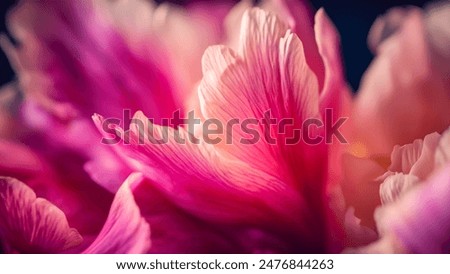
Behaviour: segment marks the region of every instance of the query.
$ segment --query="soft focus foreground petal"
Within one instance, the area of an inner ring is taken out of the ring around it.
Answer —
[[[382,208],[376,212],[377,225],[379,230],[382,235],[388,235],[393,234],[409,252],[420,253],[446,253],[450,251],[450,215],[448,210],[450,198],[450,166],[446,165],[445,167],[436,172],[433,176],[400,199],[396,203],[392,203]]]
[[[142,176],[138,173],[132,173],[117,192],[112,204],[109,215],[100,233],[96,239],[83,253],[98,253],[102,254],[113,253],[119,254],[130,253],[134,254],[139,253],[147,253],[151,245],[150,234],[150,227],[141,214],[141,212],[135,200],[132,192],[135,185],[142,180]]]
[[[33,190],[18,180],[8,177],[0,177],[0,234],[7,242],[8,246],[13,250],[26,253],[51,253],[62,252],[72,247],[79,245],[83,240],[78,231],[70,227],[64,214],[62,211],[45,199],[37,198]]]
[[[356,100],[353,114],[358,131],[360,140],[366,144],[370,154],[388,154],[395,145],[403,145],[434,131],[440,133],[450,125],[450,98],[448,78],[435,61],[428,38],[429,34],[424,25],[424,17],[421,11],[417,9],[410,9],[404,17],[401,25],[396,32],[380,43],[377,49],[377,56],[365,74]]]

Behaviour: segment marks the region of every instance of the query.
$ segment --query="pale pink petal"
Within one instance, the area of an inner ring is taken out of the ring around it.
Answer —
[[[443,167],[446,163],[450,162],[450,129],[449,127],[442,135],[439,141],[439,143],[436,149],[435,154],[435,168],[439,168]]]
[[[442,71],[436,64],[427,39],[428,34],[424,26],[424,17],[420,10],[413,9],[408,12],[401,25],[395,33],[381,43],[377,49],[377,56],[365,74],[355,103],[355,110],[353,114],[361,139],[367,146],[370,153],[390,153],[394,145],[401,145],[413,142],[416,138],[421,138],[427,134],[435,131],[440,133],[447,128],[450,123],[450,115],[448,85],[448,81]]]
[[[437,133],[433,133],[426,136],[423,140],[417,139],[413,143],[402,146],[395,146],[391,156],[391,164],[388,169],[393,172],[399,172],[407,174],[411,174],[422,180],[426,179],[433,170],[434,168],[434,162],[436,147],[437,147],[441,136]]]
[[[78,231],[70,227],[64,214],[62,211],[45,199],[37,198],[33,190],[21,182],[15,179],[7,177],[0,177],[0,235],[7,241],[7,245],[13,250],[26,253],[50,253],[61,252],[75,246],[79,245],[83,240]]]
[[[396,202],[384,207],[377,211],[376,216],[378,229],[382,235],[388,235],[393,234],[409,252],[420,253],[436,253],[449,252],[450,248],[450,215],[448,210],[450,198],[450,166],[447,165],[438,171],[428,180],[408,193]]]
[[[420,180],[419,178],[413,175],[407,174],[397,173],[387,177],[384,181],[380,186],[380,196],[382,204],[386,204],[394,202],[408,191],[409,191],[415,186],[419,184]]]
[[[150,234],[150,226],[142,216],[139,208],[135,201],[132,193],[133,189],[142,179],[142,175],[138,173],[132,173],[117,192],[111,207],[107,220],[97,238],[83,253],[98,253],[102,254],[109,253],[117,253],[121,254],[126,253],[147,253],[151,245]]]

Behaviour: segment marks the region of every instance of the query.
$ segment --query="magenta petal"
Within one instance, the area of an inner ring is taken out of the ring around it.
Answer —
[[[78,231],[69,227],[66,217],[62,211],[45,199],[37,198],[33,190],[21,182],[15,179],[7,177],[0,177],[0,235],[7,241],[7,245],[13,250],[26,253],[51,253],[60,252],[76,246],[82,242],[82,238]]]
[[[142,216],[139,208],[134,199],[132,191],[136,184],[143,180],[142,174],[137,173],[133,173],[127,179],[117,193],[112,204],[109,215],[103,228],[97,238],[83,253],[98,253],[102,254],[109,253],[147,253],[151,245],[150,236],[150,226]]]

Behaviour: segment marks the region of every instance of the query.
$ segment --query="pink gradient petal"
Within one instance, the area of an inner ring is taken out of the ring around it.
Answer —
[[[136,184],[142,180],[142,175],[138,173],[132,173],[127,179],[118,191],[114,199],[107,219],[101,231],[94,242],[83,252],[86,253],[98,253],[102,254],[111,253],[116,253],[120,254],[129,253],[147,253],[151,245],[150,234],[150,226],[142,216],[139,208],[134,199],[132,191]]]
[[[199,88],[199,94],[203,117],[207,118],[215,118],[225,122],[234,119],[242,120],[247,118],[262,119],[266,111],[270,110],[274,118],[293,118],[298,128],[305,119],[318,117],[318,93],[317,80],[305,62],[302,45],[298,37],[288,31],[284,25],[272,15],[268,15],[261,10],[254,9],[245,14],[242,23],[242,32],[239,53],[222,46],[211,47],[205,53],[203,60],[204,78]],[[283,174],[284,157],[282,148],[285,141],[282,136],[277,136],[274,127],[268,131],[262,128],[255,128],[262,137],[268,134],[278,139],[277,144],[279,148],[262,140],[252,145],[243,144],[240,140],[248,136],[238,127],[232,127],[233,146],[220,144],[216,147],[225,154],[230,154],[237,158],[246,162],[255,167],[286,179],[290,174]],[[285,147],[286,154],[292,153],[297,146]]]
[[[64,214],[61,210],[45,199],[37,198],[33,190],[21,182],[15,179],[7,177],[0,177],[0,235],[6,240],[8,245],[14,250],[26,253],[50,253],[61,252],[78,245],[82,242],[82,238],[78,231],[70,227]]]

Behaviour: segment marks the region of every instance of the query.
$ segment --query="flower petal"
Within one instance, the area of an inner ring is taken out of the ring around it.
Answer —
[[[70,227],[63,212],[45,199],[37,198],[33,190],[21,182],[15,179],[7,177],[0,177],[0,235],[6,240],[8,245],[14,250],[27,253],[50,253],[61,252],[78,245],[82,242],[82,238],[78,231]]]
[[[202,220],[216,224],[244,227],[251,226],[270,231],[278,231],[279,235],[292,235],[291,246],[295,251],[294,242],[299,244],[298,248],[320,250],[323,246],[322,238],[314,234],[320,234],[317,216],[305,203],[304,197],[299,196],[299,193],[278,179],[262,171],[251,168],[246,163],[218,155],[211,146],[203,143],[194,144],[189,141],[189,134],[182,128],[176,129],[151,124],[143,114],[138,112],[133,119],[134,123],[130,127],[130,131],[124,133],[122,129],[117,128],[119,136],[124,136],[129,142],[121,147],[133,159],[135,168],[151,179],[153,185],[179,207]],[[93,120],[100,125],[102,117],[96,115]],[[179,142],[185,140],[184,144]]]
[[[199,94],[203,117],[218,119],[224,123],[233,120],[243,121],[248,118],[258,121],[266,118],[267,110],[279,122],[282,118],[292,119],[294,123],[293,127],[300,128],[304,120],[319,117],[318,106],[318,91],[317,80],[305,61],[302,44],[296,35],[289,32],[286,28],[275,16],[258,9],[252,9],[243,15],[240,47],[238,53],[228,48],[221,46],[211,47],[205,53],[203,60],[204,78],[199,88]],[[300,146],[286,145],[286,137],[281,136],[271,125],[261,125],[254,128],[262,139],[270,136],[277,139],[275,145],[262,140],[258,140],[250,145],[242,141],[249,136],[238,126],[227,128],[227,140],[216,146],[222,153],[229,154],[252,165],[256,168],[264,170],[282,178],[291,176],[283,171],[284,159],[289,158],[286,154],[298,152]],[[297,165],[301,166],[306,153],[298,153]],[[262,123],[270,123],[266,120]]]
[[[420,180],[419,178],[413,175],[397,173],[392,175],[388,176],[380,186],[380,195],[382,204],[385,204],[393,202],[403,195],[413,187],[419,184]]]
[[[435,152],[441,136],[437,133],[427,134],[423,140],[417,139],[413,143],[402,146],[395,146],[391,156],[391,164],[388,170],[395,172],[401,172],[407,174],[412,174],[422,180],[426,179],[433,170],[434,168],[434,164]]]
[[[433,57],[428,39],[429,36],[424,26],[424,18],[420,10],[412,9],[407,14],[398,30],[392,35],[381,43],[377,50],[377,55],[362,79],[362,83],[355,104],[355,110],[353,114],[361,140],[367,144],[370,154],[390,153],[395,145],[407,144],[432,132],[442,133],[450,123],[450,115],[448,85],[448,80],[439,67]]]
[[[344,77],[343,66],[341,58],[340,41],[339,35],[335,27],[323,9],[320,9],[315,16],[315,31],[318,50],[323,61],[324,69],[324,77],[322,90],[320,96],[320,108],[323,116],[325,109],[330,108],[334,110],[334,118],[341,117],[350,103],[350,93]]]
[[[435,168],[439,168],[443,167],[446,163],[450,162],[450,129],[449,127],[442,135],[439,141],[439,143],[436,149],[435,156]]]
[[[126,253],[147,253],[151,246],[150,235],[150,226],[142,216],[139,208],[134,199],[132,191],[133,187],[142,180],[142,175],[138,173],[132,173],[127,179],[118,191],[112,204],[107,220],[97,238],[83,253],[98,253],[102,254],[109,253],[117,253],[121,254]]]
[[[447,165],[435,173],[431,178],[409,192],[395,203],[390,204],[376,211],[377,226],[380,232],[384,235],[394,234],[395,236],[409,252],[420,253],[437,253],[448,252],[450,249],[450,215],[448,210],[450,198],[450,166]]]

